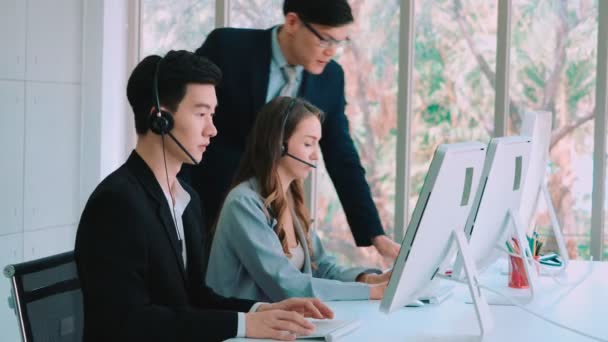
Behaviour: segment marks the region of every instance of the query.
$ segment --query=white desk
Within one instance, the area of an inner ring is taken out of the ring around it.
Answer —
[[[492,333],[481,339],[477,320],[473,305],[464,303],[468,291],[464,285],[457,285],[454,294],[441,304],[415,308],[403,308],[388,315],[379,312],[379,301],[351,301],[326,303],[334,310],[336,319],[359,319],[362,323],[359,329],[344,337],[343,341],[422,341],[445,342],[478,341],[594,341],[557,327],[531,315],[516,307],[491,305],[495,328]],[[540,292],[527,307],[547,317],[565,325],[608,340],[608,262],[594,262],[592,274],[582,283],[574,288],[557,284],[554,280],[546,277],[540,277]],[[572,261],[567,273],[571,280],[583,275],[589,266],[590,262]],[[494,275],[493,279],[483,278],[482,284],[492,287],[498,278],[502,277],[506,285],[506,276]],[[246,341],[249,339],[232,339],[229,341]]]

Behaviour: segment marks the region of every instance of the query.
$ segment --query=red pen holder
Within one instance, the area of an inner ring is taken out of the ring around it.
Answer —
[[[529,284],[523,263],[524,261],[521,257],[509,255],[509,279],[508,286],[512,288],[523,289],[528,288]],[[533,268],[539,274],[539,267],[536,261]],[[538,262],[539,256],[534,257]]]

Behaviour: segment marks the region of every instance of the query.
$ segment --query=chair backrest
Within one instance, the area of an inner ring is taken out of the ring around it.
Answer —
[[[11,281],[14,300],[14,306],[24,342],[69,342],[82,342],[83,320],[84,316],[83,311],[82,295],[73,252],[68,252],[26,262],[5,266],[4,275]]]

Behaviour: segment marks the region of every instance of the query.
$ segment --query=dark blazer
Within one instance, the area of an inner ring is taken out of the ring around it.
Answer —
[[[252,128],[258,111],[265,103],[271,59],[271,29],[265,30],[224,28],[213,30],[196,53],[210,59],[219,66],[223,74],[222,82],[217,88],[218,105],[215,122],[218,132],[205,154],[200,166],[191,171],[191,182],[202,198],[208,221],[214,221],[218,214],[222,199],[226,196],[244,150],[247,136]],[[366,246],[371,245],[371,238],[384,233],[378,213],[365,178],[365,172],[350,136],[348,121],[345,115],[344,76],[342,68],[335,61],[331,61],[320,76],[304,72],[298,95],[326,112],[320,144],[327,170],[335,186],[357,245]]]
[[[237,311],[249,311],[254,301],[223,298],[204,285],[202,272],[203,240],[199,199],[195,192],[186,185],[182,185],[192,198],[183,215],[183,221],[187,253],[187,268],[184,269],[181,255],[178,251],[177,237],[168,203],[160,186],[149,167],[137,153],[133,152],[127,162],[101,182],[90,197],[83,212],[77,232],[75,252],[79,276],[83,292],[85,317],[84,328],[84,341],[197,341],[219,341],[235,336],[237,331]]]

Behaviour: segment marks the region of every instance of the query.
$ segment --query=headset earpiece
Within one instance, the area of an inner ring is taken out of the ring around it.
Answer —
[[[285,156],[288,152],[287,143],[285,140],[284,142],[286,125],[292,110],[296,102],[296,98],[291,98],[286,110],[285,111],[283,115],[283,118],[281,126],[281,134],[280,136],[282,141],[283,141],[280,148],[280,154],[281,156]]]
[[[159,92],[159,88],[158,84],[160,65],[164,58],[160,58],[156,65],[153,81],[153,95],[155,103],[155,110],[150,114],[149,121],[149,127],[151,131],[162,136],[166,135],[173,129],[174,123],[173,117],[171,113],[167,111],[163,111],[161,108]]]
[[[169,133],[172,129],[174,125],[173,117],[169,112],[160,110],[162,111],[156,111],[150,114],[149,121],[149,126],[151,131],[157,134],[162,135]]]

